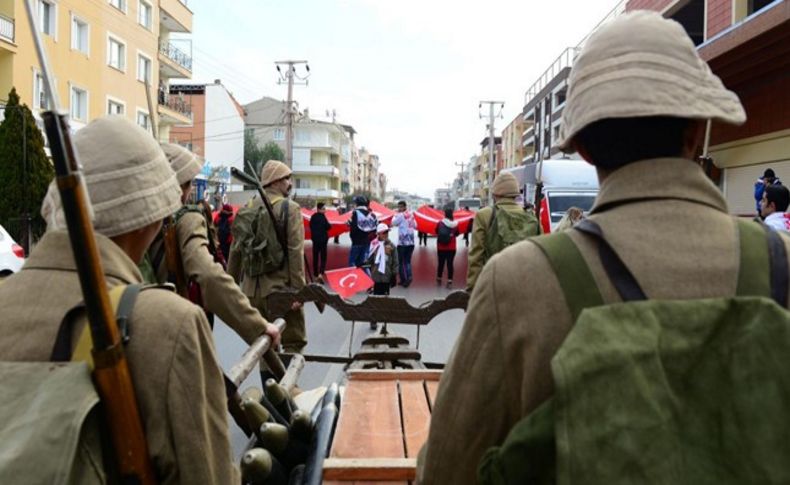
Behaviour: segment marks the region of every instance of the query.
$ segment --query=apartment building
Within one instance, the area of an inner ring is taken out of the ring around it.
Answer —
[[[190,124],[173,126],[170,132],[169,141],[180,144],[204,159],[205,163],[202,173],[196,181],[197,197],[202,198],[206,189],[220,197],[227,191],[242,190],[242,186],[230,178],[230,169],[234,167],[243,171],[244,167],[244,110],[219,79],[210,84],[172,85],[168,91],[172,99],[178,99],[192,108],[192,120]]]
[[[772,168],[786,183],[790,178],[790,61],[790,0],[629,0],[626,10],[643,9],[655,10],[681,23],[694,41],[702,58],[707,61],[714,73],[721,78],[726,87],[738,95],[746,110],[747,122],[738,128],[714,123],[712,127],[710,154],[714,163],[705,167],[709,175],[722,189],[732,212],[739,214],[754,214],[755,207],[752,191],[754,181],[768,168]]]
[[[61,107],[69,112],[71,127],[79,129],[93,119],[108,114],[121,114],[148,128],[158,119],[160,139],[167,140],[171,125],[190,122],[189,109],[158,95],[161,86],[167,86],[172,78],[191,78],[191,42],[187,37],[177,41],[173,37],[191,33],[193,14],[186,5],[186,0],[35,0],[36,18],[48,54]],[[28,104],[37,118],[40,110],[48,108],[42,77],[23,0],[0,0],[0,99],[4,98],[12,87],[16,87],[22,103]],[[157,110],[153,117],[149,110],[146,84]],[[176,41],[188,47],[178,49]]]
[[[524,132],[524,125],[532,123],[532,120],[525,121],[522,113],[520,113],[502,130],[502,148],[503,154],[502,158],[503,168],[512,168],[521,165],[523,162],[525,149],[522,143],[522,136]]]
[[[522,163],[531,163],[550,158],[559,154],[558,150],[554,145],[554,141],[559,137],[559,129],[567,93],[568,79],[573,62],[580,49],[576,47],[568,47],[557,58],[528,90],[525,95],[525,102],[522,114],[521,159]]]
[[[356,151],[351,138],[356,132],[352,127],[335,123],[311,119],[307,110],[296,113],[293,129],[293,172],[295,197],[301,201],[333,203],[342,198],[341,185],[341,169],[348,174],[350,189],[353,170],[351,165]],[[285,150],[286,146],[285,102],[272,98],[265,97],[245,105],[245,127],[251,130],[260,146],[272,141]]]
[[[474,187],[473,196],[480,198],[484,205],[487,203],[489,195],[489,171],[494,171],[491,175],[492,182],[498,172],[504,166],[502,146],[502,137],[494,137],[494,166],[489,168],[489,137],[484,137],[480,143],[481,150],[475,161],[472,171]]]

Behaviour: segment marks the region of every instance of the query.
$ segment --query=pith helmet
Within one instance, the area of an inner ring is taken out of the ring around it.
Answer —
[[[746,118],[745,112],[736,94],[726,89],[719,78],[712,73],[708,65],[699,56],[690,38],[678,22],[663,18],[658,12],[636,11],[615,19],[591,36],[576,60],[570,74],[568,97],[563,114],[557,146],[564,151],[571,151],[572,137],[589,124],[608,118],[623,118],[665,116],[693,119],[713,119],[732,124],[742,124]]]

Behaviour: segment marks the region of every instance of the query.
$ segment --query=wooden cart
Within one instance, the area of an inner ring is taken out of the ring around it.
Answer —
[[[323,463],[323,476],[326,484],[377,483],[389,483],[406,484],[415,477],[417,455],[427,439],[431,413],[442,371],[433,370],[352,370],[347,373],[347,379],[336,429],[329,456]]]

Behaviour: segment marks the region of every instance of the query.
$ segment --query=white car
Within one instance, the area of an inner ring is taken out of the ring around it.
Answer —
[[[24,251],[22,247],[15,242],[4,228],[0,225],[0,278],[17,272],[21,269],[24,262]]]

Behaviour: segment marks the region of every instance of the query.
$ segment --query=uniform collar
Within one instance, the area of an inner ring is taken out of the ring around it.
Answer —
[[[631,163],[614,171],[601,183],[598,195],[590,213],[593,214],[602,212],[616,205],[643,200],[672,199],[684,200],[709,206],[723,212],[727,212],[727,205],[721,192],[704,173],[699,165],[687,159],[675,158],[657,158]]]
[[[74,260],[67,231],[48,231],[38,243],[25,264],[23,269],[38,269],[49,270],[76,271],[76,264]],[[101,259],[104,274],[122,281],[127,284],[144,282],[138,266],[110,239],[98,233],[95,236]]]

